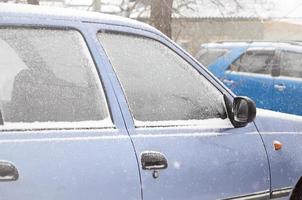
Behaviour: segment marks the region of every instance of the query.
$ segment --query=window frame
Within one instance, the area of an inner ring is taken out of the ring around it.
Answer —
[[[126,119],[130,119],[126,123],[128,128],[147,128],[170,127],[191,127],[189,126],[197,127],[203,127],[209,124],[207,122],[216,120],[217,123],[225,127],[233,128],[227,112],[226,103],[223,98],[224,95],[227,99],[232,99],[235,95],[227,88],[213,75],[193,57],[187,53],[177,46],[178,45],[166,37],[162,35],[152,31],[125,26],[114,25],[110,24],[98,24],[94,30],[95,34],[96,40],[106,58],[105,58],[115,76],[116,81],[118,86],[119,100],[121,103],[122,110],[124,108],[123,114],[124,114]],[[148,122],[136,120],[133,115],[129,107],[129,105],[121,83],[106,53],[105,49],[102,45],[98,38],[99,33],[112,33],[116,34],[127,35],[149,39],[160,43],[171,50],[178,56],[185,61],[192,67],[211,84],[215,88],[221,93],[222,97],[222,101],[224,108],[226,112],[227,118],[223,119],[216,118],[196,120],[178,120],[156,121]]]
[[[85,27],[82,26],[81,23],[77,22],[66,23],[67,21],[60,23],[56,20],[47,20],[45,23],[43,19],[41,23],[39,18],[37,23],[33,23],[30,19],[25,19],[24,23],[22,23],[23,20],[17,19],[17,24],[14,17],[11,18],[12,22],[8,19],[8,23],[3,23],[0,19],[0,28],[3,29],[9,28],[14,29],[40,29],[49,30],[72,31],[76,31],[82,37],[83,43],[86,47],[87,52],[91,59],[93,66],[91,66],[92,73],[98,86],[102,90],[104,99],[105,107],[107,113],[107,117],[105,119],[97,121],[66,122],[59,121],[51,122],[9,122],[9,125],[7,125],[4,120],[4,125],[0,124],[0,132],[15,131],[29,131],[54,130],[81,130],[106,129],[115,129],[117,128],[114,122],[114,116],[111,108],[109,99],[105,85],[101,74],[90,45],[87,39],[87,34],[85,34]]]

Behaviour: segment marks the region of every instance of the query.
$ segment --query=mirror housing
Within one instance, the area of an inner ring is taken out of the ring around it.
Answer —
[[[238,96],[240,97],[235,97],[233,101],[232,111],[233,115],[233,119],[235,127],[242,127],[246,125],[254,120],[256,116],[256,106],[254,102],[254,101],[247,97],[246,97]]]
[[[254,102],[254,101],[247,97],[243,96],[234,97],[224,94],[224,98],[226,109],[227,114],[232,124],[235,128],[243,127],[254,120],[256,115],[256,106]]]

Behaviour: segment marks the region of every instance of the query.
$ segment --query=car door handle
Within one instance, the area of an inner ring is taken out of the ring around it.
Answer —
[[[18,170],[17,169],[12,163],[5,161],[0,161],[0,182],[10,181],[14,181],[18,180],[19,176]]]
[[[155,170],[166,169],[168,166],[167,160],[164,154],[160,153],[161,152],[151,151],[143,151],[141,155],[141,161],[142,169],[147,170]]]
[[[279,91],[284,91],[286,88],[286,86],[282,84],[276,84],[275,83],[274,88]]]
[[[228,85],[231,85],[235,82],[233,80],[223,79],[223,82]]]

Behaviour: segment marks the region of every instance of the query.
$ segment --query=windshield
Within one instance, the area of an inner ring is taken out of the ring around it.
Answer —
[[[216,48],[218,49],[212,48],[214,49],[206,48],[202,48],[198,54],[196,56],[197,60],[202,64],[205,66],[209,66],[211,64],[216,60],[229,52],[229,50],[227,49],[222,49]]]

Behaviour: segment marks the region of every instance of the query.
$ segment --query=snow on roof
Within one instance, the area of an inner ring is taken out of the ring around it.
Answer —
[[[100,23],[113,24],[135,27],[136,28],[146,29],[154,32],[158,32],[156,29],[144,23],[138,21],[123,17],[114,15],[111,15],[95,12],[80,11],[78,10],[65,8],[55,7],[39,6],[19,4],[0,3],[0,17],[27,17],[44,18],[59,19],[71,21],[88,21]]]

